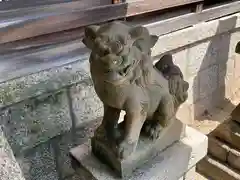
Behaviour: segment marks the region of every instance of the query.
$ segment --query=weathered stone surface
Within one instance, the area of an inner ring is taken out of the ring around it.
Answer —
[[[187,127],[186,130],[186,137],[179,142],[175,143],[162,152],[158,154],[154,157],[149,159],[142,167],[138,168],[128,180],[154,180],[158,179],[171,180],[177,180],[181,178],[181,176],[193,167],[194,167],[196,163],[206,155],[207,151],[207,137],[204,135],[191,128]],[[85,144],[77,147],[72,152],[74,151],[75,156],[81,163],[85,168],[89,170],[96,179],[101,180],[120,180],[120,178],[116,177],[113,173],[108,167],[97,160],[95,156],[92,155],[90,145]]]
[[[0,126],[0,179],[3,180],[25,180],[25,177],[24,179],[22,171],[19,166],[19,165],[14,156],[12,150],[7,141]]]
[[[43,143],[37,147],[33,148],[31,151],[26,154],[25,155],[16,157],[18,161],[26,179],[27,180],[57,180],[59,179],[56,167],[55,158],[53,147],[48,143]]]
[[[67,97],[65,92],[60,92],[60,93],[43,96],[37,97],[39,98],[23,102],[9,108],[1,117],[4,124],[4,131],[9,142],[15,153],[19,153],[26,149],[31,148],[43,142],[47,141],[51,138],[64,132],[69,130],[72,126],[72,122],[70,118],[68,102]]]
[[[210,136],[208,140],[209,140],[208,143],[209,141],[208,149],[208,153],[220,160],[224,162],[227,162],[227,159],[230,148],[226,145],[220,141],[215,138]]]
[[[87,81],[81,83],[77,85],[72,86],[70,91],[71,95],[72,103],[72,108],[74,115],[74,122],[76,127],[81,126],[83,122],[84,123],[91,121],[103,116],[103,105],[99,98],[98,98],[91,81]]]
[[[228,164],[232,167],[237,169],[240,170],[240,152],[234,149],[230,149],[227,161],[228,161]]]
[[[19,102],[25,99],[36,96],[53,91],[58,90],[64,87],[78,82],[85,81],[90,79],[88,63],[87,58],[80,61],[75,62],[70,65],[66,65],[61,67],[55,68],[26,76],[3,83],[0,86],[0,108],[14,103]]]
[[[180,68],[182,72],[184,77],[188,76],[187,75],[187,66],[188,60],[189,60],[187,56],[188,54],[188,49],[186,48],[187,49],[183,49],[180,51],[173,53],[173,60],[174,64],[176,64]]]
[[[200,89],[199,78],[200,80],[199,76],[195,75],[191,76],[190,76],[186,78],[186,80],[189,84],[188,95],[189,95],[186,101],[186,103],[190,104],[194,104],[195,103],[199,100],[200,100]]]
[[[89,138],[93,136],[94,130],[96,129],[100,122],[101,121],[97,120],[95,121],[91,121],[91,123],[85,124],[85,127],[80,128],[76,129],[72,129],[71,131],[61,135],[61,136],[54,138],[51,142],[52,145],[55,150],[57,161],[58,170],[61,177],[61,178],[65,178],[72,175],[75,171],[73,168],[72,164],[72,160],[69,153],[70,149],[78,145],[85,143]]]
[[[214,65],[204,70],[199,72],[199,86],[200,90],[199,91],[200,95],[200,99],[204,98],[211,94],[217,89],[218,85],[218,66],[216,65]]]
[[[214,94],[217,92],[215,92],[213,93],[208,96],[204,98],[200,99],[193,104],[191,113],[193,114],[194,119],[197,119],[203,117],[204,114],[206,114],[206,112],[210,112],[214,107],[215,109],[215,105],[213,103],[214,101],[213,100]]]
[[[224,165],[217,161],[207,156],[205,158],[198,163],[197,167],[197,171],[204,175],[209,179],[224,180],[240,180],[240,175],[238,171],[232,169],[226,165]]]
[[[234,147],[238,149],[240,149],[240,128],[239,124],[233,121],[229,120],[223,123],[215,129],[212,135],[221,139],[227,142],[233,146]]]
[[[73,176],[68,177],[64,180],[97,180],[90,174],[91,173],[87,171],[82,168],[78,168]]]
[[[229,58],[224,64],[220,64],[218,65],[219,67],[218,72],[219,70],[219,77],[218,81],[219,87],[224,86],[226,86],[226,89],[228,85],[229,86],[231,87],[234,82],[234,70],[235,72],[234,67],[235,69],[234,64],[235,64],[234,59]]]
[[[104,163],[108,164],[111,168],[113,168],[120,177],[127,177],[137,168],[148,161],[151,158],[155,156],[160,152],[177,141],[178,141],[185,136],[185,125],[181,122],[177,119],[175,122],[165,129],[163,129],[163,131],[167,131],[155,141],[150,140],[148,137],[141,136],[139,139],[136,151],[131,155],[128,158],[121,160],[118,158],[116,156],[109,146],[108,143],[101,140],[94,136],[91,141],[92,149],[94,155],[98,158]]]
[[[212,39],[189,48],[188,51],[188,61],[187,71],[189,75],[195,74],[202,70],[206,69],[210,66],[217,63],[217,56],[221,54],[220,50],[219,52],[220,47],[219,45],[224,42],[221,42],[221,36],[217,36],[219,35],[216,36],[211,38]]]
[[[171,33],[166,35],[161,36],[153,49],[153,56],[156,56],[162,53],[164,53],[184,46],[201,41],[205,39],[210,38],[219,34],[225,33],[236,28],[240,26],[239,21],[239,15],[238,13],[229,16],[206,22],[195,25],[192,27],[174,32]]]

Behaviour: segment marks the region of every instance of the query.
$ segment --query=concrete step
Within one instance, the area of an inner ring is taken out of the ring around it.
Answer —
[[[240,175],[238,171],[236,170],[235,170],[227,165],[220,162],[212,157],[208,156],[207,156],[197,164],[197,171],[205,176],[210,180],[240,180]]]
[[[217,127],[211,134],[211,136],[217,137],[219,139],[226,142],[236,149],[239,149],[240,151],[240,124],[238,122],[231,120],[229,120],[225,122]]]
[[[240,170],[240,152],[237,150],[231,147],[220,140],[210,136],[208,140],[209,144],[208,145],[208,154],[210,155],[221,162],[226,163],[231,167],[236,169]]]

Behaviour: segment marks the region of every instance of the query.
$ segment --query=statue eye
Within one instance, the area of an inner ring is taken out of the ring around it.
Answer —
[[[119,36],[119,39],[120,43],[126,45],[128,41],[128,37],[127,36],[121,37],[123,36]]]
[[[117,54],[121,52],[123,50],[123,46],[121,42],[120,41],[116,41],[112,43],[111,48],[113,52]]]

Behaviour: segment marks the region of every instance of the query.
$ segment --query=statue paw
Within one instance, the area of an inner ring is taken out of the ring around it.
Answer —
[[[155,140],[159,138],[160,133],[162,129],[162,125],[161,127],[160,123],[156,122],[150,122],[146,124],[145,124],[144,128],[144,132],[151,140]]]
[[[120,143],[117,150],[117,154],[118,158],[123,159],[127,158],[129,156],[133,153],[136,147],[136,144],[138,143],[131,143],[123,141],[123,142]]]

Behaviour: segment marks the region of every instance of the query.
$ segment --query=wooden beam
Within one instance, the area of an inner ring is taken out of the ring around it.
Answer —
[[[56,6],[61,6],[65,4],[70,4],[80,6],[77,4],[84,4],[85,6],[92,7],[98,6],[111,4],[111,2],[112,0],[76,0],[34,0],[36,1],[28,0],[24,0],[24,4],[22,1],[12,1],[12,0],[10,1],[0,2],[1,3],[0,7],[0,11],[4,11],[13,10],[24,8],[30,8],[28,7],[35,8],[41,6],[51,6],[49,5]]]
[[[198,23],[207,21],[211,20],[235,13],[240,12],[240,1],[235,2],[214,7],[215,8],[206,9],[198,13],[191,13],[177,17],[169,19],[158,21],[156,18],[154,23],[149,23],[145,21],[138,25],[143,25],[147,26],[151,33],[155,34],[160,36],[161,35],[167,34],[180,29],[194,25]]]
[[[58,5],[51,6],[47,6],[35,8],[30,8],[8,11],[0,11],[0,44],[41,35],[56,32],[88,25],[126,17],[128,17],[140,14],[164,9],[197,2],[201,1],[203,0],[157,0],[144,0],[135,2],[115,4],[91,8],[83,10],[84,4],[79,3],[79,6],[70,4],[63,6],[62,4]]]

